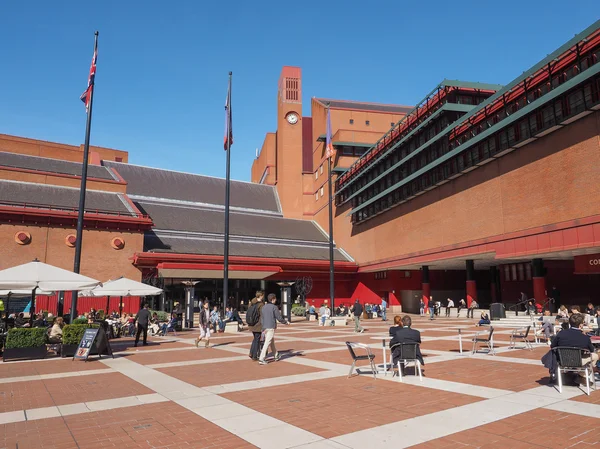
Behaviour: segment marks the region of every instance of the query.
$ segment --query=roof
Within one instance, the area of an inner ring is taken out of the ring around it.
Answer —
[[[320,98],[316,98],[314,99],[323,105],[323,106],[332,108],[349,109],[394,113],[405,114],[411,111],[414,107],[408,106],[388,104],[374,103],[340,100],[336,100]]]
[[[243,242],[230,240],[229,251],[230,256],[238,256],[262,258],[315,260],[329,260],[329,250],[327,246],[293,246],[286,244],[278,244]],[[144,241],[144,251],[148,252],[209,255],[223,255],[224,245],[222,237],[218,239],[176,238],[146,234]],[[341,261],[351,261],[342,254],[337,248],[334,252],[334,260]]]
[[[0,166],[6,166],[16,168],[70,175],[77,176],[81,176],[82,170],[82,163],[40,157],[6,152],[0,152]],[[111,180],[116,179],[106,167],[88,164],[88,177],[93,178]]]
[[[80,190],[76,188],[62,187],[51,185],[12,181],[0,180],[0,204],[9,205],[34,207],[54,209],[76,211],[78,207]],[[123,195],[118,193],[86,190],[86,211],[114,214],[129,215],[135,216],[127,206]]]
[[[284,239],[307,242],[328,242],[327,237],[312,221],[291,219],[274,216],[268,216],[246,213],[230,212],[230,235],[261,238]],[[224,234],[224,211],[184,205],[159,204],[147,201],[136,200],[135,203],[142,213],[150,215],[154,223],[154,228],[158,230],[178,231],[211,234]]]
[[[127,194],[131,196],[138,196],[167,199],[223,206],[225,202],[225,179],[173,171],[139,166],[109,161],[103,161],[104,165],[114,168],[128,182]],[[230,205],[235,207],[281,213],[275,188],[271,186],[231,180]]]

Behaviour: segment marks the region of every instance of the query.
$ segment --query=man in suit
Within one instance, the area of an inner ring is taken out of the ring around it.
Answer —
[[[584,316],[579,313],[574,313],[569,319],[570,328],[560,331],[552,341],[551,348],[562,347],[575,347],[589,350],[591,357],[582,359],[584,364],[590,363],[594,364],[598,361],[599,356],[594,347],[589,336],[583,333],[583,328]]]
[[[396,344],[403,343],[414,343],[421,344],[421,337],[419,331],[411,328],[412,321],[410,316],[406,315],[402,318],[402,327],[396,329],[392,339],[390,341],[390,347],[392,347]],[[393,365],[397,366],[397,359],[400,355],[400,347],[396,347],[392,353]],[[424,365],[423,357],[419,347],[417,347],[416,355],[421,365]]]

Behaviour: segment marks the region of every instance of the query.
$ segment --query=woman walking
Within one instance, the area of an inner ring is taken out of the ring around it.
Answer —
[[[203,305],[203,307],[200,313],[200,336],[196,339],[195,344],[197,348],[201,340],[205,338],[205,347],[207,348],[209,347],[210,333],[210,317],[209,304],[207,300]]]

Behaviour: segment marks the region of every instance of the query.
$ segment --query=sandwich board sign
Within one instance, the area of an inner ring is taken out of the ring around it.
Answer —
[[[87,328],[84,333],[73,358],[82,359],[86,361],[91,353],[97,354],[101,358],[102,354],[108,355],[114,357],[112,350],[104,329],[102,327],[98,328]]]

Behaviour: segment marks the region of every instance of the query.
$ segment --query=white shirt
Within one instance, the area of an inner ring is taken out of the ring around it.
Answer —
[[[448,302],[447,307],[450,307],[448,308],[454,307],[454,303],[453,300],[449,299]]]

